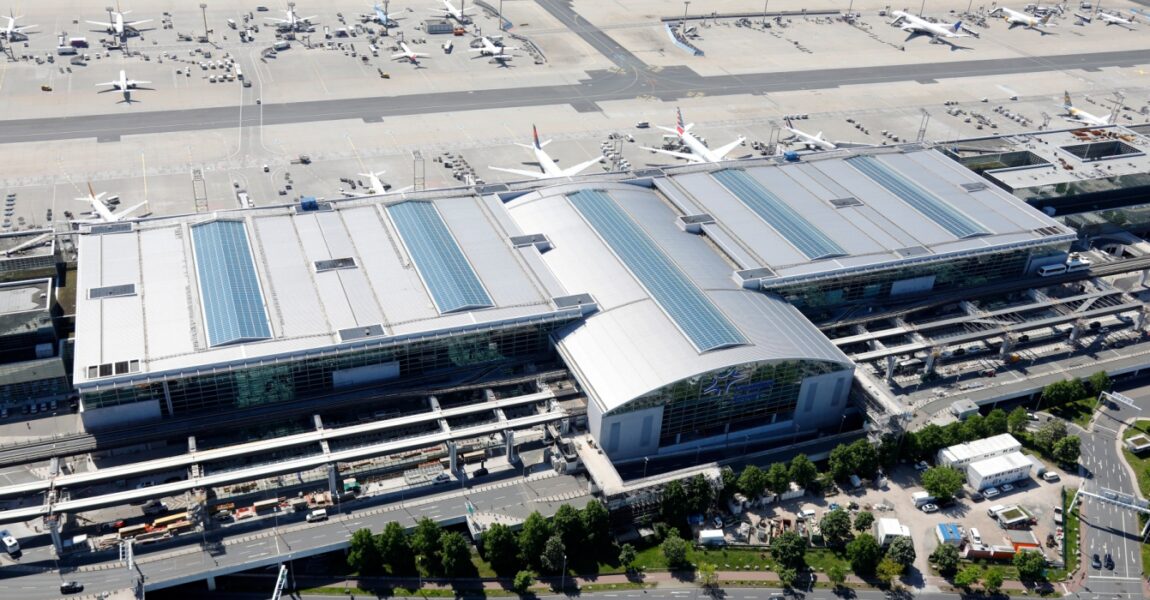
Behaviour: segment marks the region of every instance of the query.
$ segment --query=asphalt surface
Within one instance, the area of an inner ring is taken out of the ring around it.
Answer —
[[[548,105],[570,105],[582,112],[598,111],[597,103],[651,95],[670,102],[698,92],[716,96],[834,88],[838,86],[913,81],[931,83],[944,78],[999,75],[1131,66],[1150,63],[1150,49],[1057,56],[977,60],[955,62],[807,70],[784,73],[767,73],[703,77],[685,67],[669,67],[656,72],[643,68],[623,68],[620,72],[596,71],[588,73],[589,78],[575,85],[527,87],[513,90],[482,90],[258,105],[260,110],[244,110],[237,106],[181,110],[0,121],[0,143],[95,138],[104,141],[117,141],[121,136],[228,128],[358,119],[377,121],[385,117]],[[556,0],[546,0],[543,5],[551,8]],[[599,40],[599,45],[615,42]],[[621,57],[623,65],[631,62]]]
[[[1126,598],[1143,598],[1140,529],[1136,512],[1093,499],[1084,498],[1080,511],[1082,527],[1081,543],[1083,567],[1088,579],[1079,597],[1090,598],[1098,596]],[[1085,488],[1092,492],[1101,494],[1101,487],[1124,493],[1136,493],[1136,485],[1118,447],[1118,432],[1123,422],[1150,417],[1150,385],[1122,392],[1132,398],[1141,410],[1119,403],[1101,409],[1096,416],[1092,430],[1081,433],[1082,447],[1079,471],[1086,479]],[[1092,557],[1096,552],[1104,562],[1105,555],[1110,552],[1115,564],[1115,569],[1094,569],[1091,565]]]
[[[782,589],[757,587],[749,588],[724,587],[715,595],[708,595],[696,586],[686,587],[654,588],[642,590],[623,590],[587,592],[581,591],[569,595],[557,594],[534,594],[530,597],[540,600],[561,600],[571,598],[628,598],[690,600],[698,598],[722,598],[726,600],[766,600],[773,593],[782,594]],[[785,597],[789,600],[840,600],[844,596],[837,596],[829,589],[818,589],[798,596],[793,593]],[[247,593],[218,593],[210,595],[212,599],[227,600],[252,600],[258,598],[266,598],[267,594],[262,595]],[[958,594],[936,593],[913,594],[913,598],[923,600],[956,600],[964,597]],[[859,590],[850,597],[862,600],[885,600],[889,597],[879,591]],[[292,598],[304,600],[331,600],[332,595],[296,595]],[[483,595],[462,593],[456,599],[487,598]],[[412,598],[424,598],[420,596],[406,596],[399,595],[388,597],[397,599]],[[912,598],[910,594],[896,598]]]
[[[207,575],[223,575],[345,548],[353,531],[366,527],[379,532],[388,522],[395,521],[406,527],[413,527],[418,519],[427,517],[440,521],[460,520],[468,511],[468,502],[479,512],[493,512],[523,519],[534,509],[550,517],[564,502],[580,506],[588,497],[584,482],[571,476],[553,476],[541,479],[524,480],[516,476],[510,479],[488,483],[479,483],[465,491],[453,485],[445,485],[437,494],[416,499],[408,498],[383,504],[373,504],[370,499],[344,503],[338,515],[335,508],[329,510],[333,517],[316,525],[303,522],[305,513],[287,513],[270,520],[266,518],[248,525],[243,523],[202,534],[185,534],[162,546],[138,546],[135,552],[137,571],[128,571],[123,563],[118,562],[116,551],[85,555],[78,559],[55,561],[49,547],[26,548],[16,565],[5,565],[0,571],[4,591],[15,591],[20,600],[35,600],[59,597],[59,583],[64,580],[76,580],[85,586],[85,595],[132,587],[139,576],[143,577],[148,591],[203,579]]]

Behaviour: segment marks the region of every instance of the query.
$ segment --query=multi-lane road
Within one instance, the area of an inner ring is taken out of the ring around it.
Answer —
[[[0,143],[94,138],[110,142],[123,136],[225,128],[305,123],[349,119],[378,120],[383,117],[569,104],[579,111],[597,111],[599,102],[631,99],[648,95],[670,102],[698,92],[719,96],[835,88],[839,86],[914,81],[930,83],[940,79],[1133,66],[1150,63],[1150,49],[1054,56],[1042,56],[914,64],[818,69],[789,72],[782,76],[777,73],[701,76],[686,67],[671,67],[656,71],[639,68],[625,69],[618,72],[596,71],[577,84],[418,94],[386,97],[355,98],[259,105],[256,111],[235,106],[165,111],[147,111],[101,115],[0,121]]]

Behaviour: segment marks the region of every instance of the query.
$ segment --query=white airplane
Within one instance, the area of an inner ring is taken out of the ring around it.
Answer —
[[[460,8],[456,8],[451,4],[450,0],[442,0],[445,8],[439,9],[432,9],[433,12],[439,13],[442,17],[446,18],[450,17],[463,24],[469,10],[470,11],[476,10],[473,8],[463,8],[462,0],[461,3]]]
[[[277,28],[296,31],[306,28],[311,25],[310,21],[318,16],[316,15],[302,17],[298,16],[293,7],[284,11],[286,18],[265,17],[265,20],[273,22]]]
[[[123,17],[132,11],[111,11],[112,22],[102,21],[86,21],[87,23],[103,27],[109,34],[113,34],[118,37],[123,38],[130,34],[139,34],[138,26],[153,21],[150,19],[126,22]]]
[[[123,210],[112,212],[104,202],[103,198],[108,192],[102,192],[99,194],[95,194],[90,182],[88,186],[89,193],[88,197],[78,198],[75,199],[82,202],[88,202],[92,208],[91,214],[97,217],[96,219],[76,221],[82,223],[111,223],[118,222],[128,217],[128,215],[146,205],[147,201]]]
[[[371,7],[373,12],[359,15],[366,21],[370,21],[375,22],[386,27],[393,27],[398,25],[395,23],[403,17],[397,17],[389,13],[377,3]]]
[[[418,59],[429,57],[430,55],[426,53],[415,52],[410,49],[405,42],[401,41],[399,44],[403,51],[390,56],[394,60],[407,60],[418,67],[420,64]]]
[[[900,25],[901,29],[910,33],[912,37],[919,35],[928,35],[936,39],[945,38],[970,37],[968,33],[962,33],[962,22],[958,21],[951,25],[943,25],[930,22],[922,18],[904,11],[893,11],[891,15],[897,18],[889,24]]]
[[[602,160],[602,155],[596,158],[565,169],[558,166],[555,162],[543,149],[551,140],[541,142],[536,128],[533,124],[533,144],[529,145],[521,144],[516,145],[532,150],[542,172],[494,167],[488,169],[539,179],[543,179],[563,177],[574,177],[584,170]]]
[[[148,84],[152,82],[148,81],[127,79],[126,70],[120,70],[120,74],[117,80],[94,84],[98,87],[105,86],[112,86],[111,89],[101,91],[98,93],[103,93],[115,91],[122,91],[124,99],[123,102],[131,103],[132,101],[130,96],[131,90],[138,89],[151,89],[140,87],[143,84]]]
[[[1068,91],[1065,91],[1063,108],[1068,116],[1064,117],[1068,120],[1091,126],[1105,126],[1111,124],[1109,116],[1105,117],[1096,116],[1073,106]]]
[[[745,137],[741,136],[729,144],[713,150],[709,148],[688,131],[693,127],[693,123],[685,125],[680,109],[676,108],[677,123],[675,128],[660,127],[658,128],[672,133],[689,149],[690,153],[679,152],[657,148],[647,147],[641,148],[654,152],[668,155],[687,160],[693,163],[716,163],[724,160],[725,156],[745,141]]]
[[[37,25],[16,26],[16,21],[24,17],[18,16],[13,16],[10,12],[10,15],[0,17],[6,19],[8,22],[7,26],[0,30],[0,37],[11,41],[17,37],[26,39],[27,37],[25,30],[31,29],[37,27]]]
[[[823,134],[821,131],[814,135],[806,133],[794,127],[793,123],[789,119],[785,119],[785,128],[791,135],[788,140],[797,142],[804,145],[809,149],[814,150],[833,150],[841,148],[864,147],[869,147],[874,145],[860,143],[837,141],[829,141],[823,138]]]
[[[370,192],[366,193],[357,193],[344,191],[343,194],[349,197],[361,197],[402,193],[411,190],[415,186],[409,186],[399,189],[387,189],[381,180],[379,176],[385,173],[385,171],[375,172],[359,173],[360,176],[368,178]]]
[[[1112,14],[1101,11],[1097,13],[1098,18],[1105,22],[1108,25],[1119,25],[1127,28],[1132,29],[1135,23],[1133,15],[1129,18],[1122,17],[1120,14]]]
[[[1043,34],[1049,33],[1042,28],[1049,25],[1049,21],[1054,15],[1053,11],[1045,13],[1041,18],[1017,11],[1004,7],[998,7],[989,13],[990,16],[994,16],[999,13],[1005,21],[1009,24],[1009,28],[1013,29],[1020,26],[1037,31]]]
[[[481,40],[484,45],[480,48],[472,48],[468,51],[475,52],[479,52],[483,56],[497,56],[504,55],[506,51],[520,49],[517,47],[500,46],[493,43],[487,36],[483,36]]]

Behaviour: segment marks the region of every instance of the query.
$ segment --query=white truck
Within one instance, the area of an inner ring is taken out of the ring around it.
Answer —
[[[925,491],[918,491],[911,494],[916,508],[920,508],[927,504],[935,502],[936,498]]]

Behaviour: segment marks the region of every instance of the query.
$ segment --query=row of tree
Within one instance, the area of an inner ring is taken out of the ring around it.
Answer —
[[[350,567],[358,573],[369,575],[387,572],[393,575],[415,575],[420,568],[429,575],[438,575],[450,577],[472,575],[476,572],[471,560],[470,544],[461,533],[454,531],[445,531],[432,519],[425,517],[419,520],[415,528],[410,534],[399,523],[391,522],[377,535],[367,528],[357,530],[352,534],[347,561]]]
[[[960,562],[960,554],[958,548],[952,545],[942,544],[928,558],[944,576],[952,577],[955,585],[968,589],[981,581],[988,592],[994,593],[1001,587],[1004,575],[1001,569],[993,567],[985,571],[977,565],[969,565],[961,570],[958,569]],[[1045,556],[1035,551],[1022,551],[1014,554],[1013,563],[1022,581],[1038,581],[1044,577],[1046,566]]]

